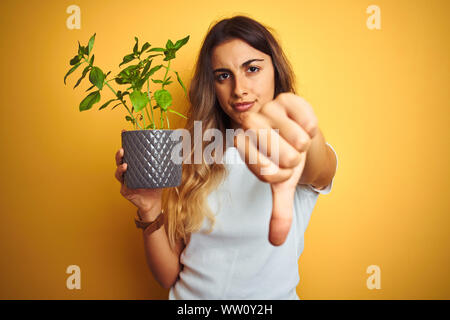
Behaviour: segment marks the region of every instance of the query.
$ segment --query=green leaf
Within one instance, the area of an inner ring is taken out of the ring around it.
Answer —
[[[78,55],[82,56],[84,52],[84,47],[82,46],[81,45],[79,41],[78,42]]]
[[[70,61],[70,65],[74,65],[78,63],[79,61],[80,63],[81,57],[78,55],[74,56]]]
[[[153,54],[155,55],[150,55],[145,59],[148,59],[156,56],[160,56],[163,54]]]
[[[167,106],[168,108],[172,103],[172,97],[170,93],[167,90],[163,89],[159,89],[161,90],[157,90],[154,94],[154,97],[158,105],[165,111],[167,110]]]
[[[130,95],[130,99],[136,112],[138,112],[144,108],[148,102],[148,98],[146,94],[145,94],[140,91],[133,91]]]
[[[129,92],[127,91],[123,92],[120,90],[118,91],[117,92],[116,96],[118,99],[122,99],[124,96],[129,94]]]
[[[167,85],[171,83],[173,82],[168,80],[172,79],[171,78],[171,76],[169,76],[164,82],[164,83],[162,84]]]
[[[96,33],[94,33],[94,34],[90,39],[88,44],[87,55],[89,55],[92,49],[94,44],[95,38]]]
[[[139,68],[139,64],[135,65],[131,65],[122,70],[119,74],[125,75],[129,75],[134,71]]]
[[[177,79],[179,83],[183,89],[185,93],[186,97],[187,95],[187,91],[178,73],[179,72],[174,71],[177,77]]]
[[[146,52],[158,51],[156,52],[163,52],[166,50],[163,48],[155,47],[153,48],[152,48]]]
[[[148,73],[140,80],[142,81],[142,85],[147,81],[150,76],[150,73]]]
[[[165,55],[164,61],[168,61],[174,59],[176,57],[175,52],[176,54],[176,50],[174,49],[169,49],[171,50],[164,51],[164,55]]]
[[[81,57],[83,57],[83,55],[88,54],[88,47],[81,46],[80,42],[78,40],[78,55]]]
[[[85,66],[87,67],[83,70],[82,75],[78,80],[75,86],[73,87],[75,88],[79,85],[84,78],[91,67],[89,64],[88,66]]]
[[[135,89],[137,90],[141,90],[144,83],[145,83],[146,79],[145,77],[143,78],[138,80],[135,84]]]
[[[129,116],[126,116],[125,120],[126,119],[128,121],[132,122],[134,125],[135,122],[133,118]]]
[[[179,49],[188,42],[190,36],[188,34],[188,36],[182,39],[177,41],[174,46],[177,51]]]
[[[67,73],[64,78],[64,84],[66,84],[66,78],[79,67],[82,63],[83,62],[80,62],[78,63],[71,68]]]
[[[134,54],[138,54],[138,38],[136,37],[134,37],[136,42],[134,46],[133,51]]]
[[[105,76],[101,69],[97,67],[93,67],[91,71],[90,70],[89,78],[90,82],[95,85],[95,86],[101,90],[103,87]]]
[[[92,67],[94,60],[94,53],[91,57],[90,61],[89,62],[89,63]]]
[[[105,108],[113,101],[118,100],[116,99],[112,99],[108,101],[101,106],[98,110],[101,110]]]
[[[88,110],[92,108],[93,104],[94,104],[100,101],[101,96],[100,95],[100,91],[98,90],[91,93],[82,100],[79,106],[79,110],[82,111]]]
[[[94,85],[91,86],[91,87],[86,90],[86,92],[90,90],[96,86]]]
[[[186,119],[188,118],[183,115],[179,113],[172,109],[168,109],[168,111],[176,114]]]
[[[116,83],[119,84],[125,84],[130,83],[129,81],[120,77],[116,77],[115,80]]]
[[[133,65],[129,66],[121,71],[118,76],[124,80],[123,83],[130,83],[130,80],[134,79],[135,75],[135,71],[139,68],[139,64],[137,65]]]
[[[169,39],[166,44],[166,49],[173,49],[174,47],[174,46],[173,42]]]
[[[163,81],[161,80],[157,80],[151,79],[153,83],[163,83]]]
[[[124,64],[129,62],[135,59],[135,55],[134,54],[130,54],[128,55],[127,55],[123,57],[123,61],[119,64],[119,67]]]
[[[113,106],[111,110],[112,110],[118,106],[118,105],[123,104],[121,102],[119,103],[114,106]]]
[[[142,71],[142,76],[145,76],[146,73],[149,69],[151,65],[152,61],[153,60],[149,60],[146,64],[143,70]]]
[[[151,76],[157,71],[161,68],[162,68],[162,65],[157,65],[159,66],[156,66],[151,69],[150,70],[148,74],[150,76]]]
[[[140,53],[141,54],[147,49],[151,46],[147,41],[142,47]]]

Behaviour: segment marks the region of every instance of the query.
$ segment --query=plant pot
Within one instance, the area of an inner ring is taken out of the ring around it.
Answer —
[[[171,158],[173,147],[183,140],[181,136],[178,142],[171,139],[171,135],[176,130],[154,129],[152,130],[140,130],[126,131],[122,132],[122,147],[124,150],[123,163],[127,163],[127,169],[124,174],[124,182],[128,188],[132,189],[143,188],[157,188],[174,187],[181,184],[182,168],[182,164],[176,164]]]

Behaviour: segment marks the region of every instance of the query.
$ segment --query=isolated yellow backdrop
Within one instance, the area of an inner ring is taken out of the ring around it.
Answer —
[[[320,196],[305,235],[305,247],[299,263],[300,281],[297,289],[301,299],[450,299],[449,170],[449,19],[450,2],[445,0],[303,1],[213,1],[113,1],[109,0],[47,1],[1,0],[0,5],[1,89],[0,128],[1,153],[0,232],[0,299],[167,299],[168,291],[159,287],[146,265],[141,232],[134,227],[135,208],[119,194],[119,184],[114,177],[115,166],[114,155],[121,145],[120,131],[132,128],[125,121],[124,109],[79,112],[78,107],[88,83],[72,89],[81,72],[81,68],[69,77],[67,87],[63,83],[63,77],[69,68],[69,61],[76,53],[78,39],[84,46],[92,34],[97,33],[94,48],[96,64],[105,70],[119,71],[118,64],[134,45],[134,36],[160,47],[170,38],[175,41],[189,34],[191,38],[172,65],[189,86],[196,56],[208,28],[214,21],[237,14],[245,14],[275,29],[283,47],[294,68],[298,81],[298,92],[313,106],[326,139],[338,152],[339,164],[331,194]],[[66,269],[70,264],[81,267],[81,290],[68,290]],[[81,30],[66,28],[67,6],[77,4],[81,10]],[[377,5],[381,10],[381,30],[369,30],[366,25],[368,5]],[[381,289],[368,290],[366,268],[375,264],[381,269]],[[180,88],[174,82],[175,107],[185,113],[187,105]],[[171,113],[170,118],[172,127],[183,127],[183,120]]]

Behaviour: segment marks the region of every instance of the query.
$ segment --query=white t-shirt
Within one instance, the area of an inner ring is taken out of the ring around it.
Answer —
[[[197,232],[191,234],[190,240],[181,254],[180,261],[184,265],[178,280],[170,290],[169,300],[201,299],[206,300],[216,299],[221,300],[233,299],[240,300],[250,299],[261,300],[299,300],[296,289],[299,282],[298,261],[304,247],[304,234],[319,194],[328,194],[332,187],[332,182],[323,190],[314,189],[311,185],[300,185],[295,189],[294,210],[292,225],[285,242],[280,246],[274,246],[268,241],[270,219],[272,210],[272,196],[270,184],[260,181],[248,168],[235,147],[229,147],[224,154],[224,163],[229,173],[219,187],[209,195],[207,201],[216,216],[216,223],[211,234],[205,233],[209,228],[209,221],[205,218],[202,228]]]

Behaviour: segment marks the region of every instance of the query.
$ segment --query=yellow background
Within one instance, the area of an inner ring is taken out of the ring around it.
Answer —
[[[63,85],[63,77],[70,67],[68,62],[77,52],[77,40],[84,46],[93,32],[97,34],[93,51],[96,65],[115,74],[123,56],[131,52],[135,37],[161,47],[169,38],[175,41],[189,34],[191,40],[178,53],[172,65],[189,86],[194,62],[206,31],[213,21],[239,13],[246,14],[275,29],[297,76],[299,93],[313,106],[326,139],[337,151],[340,162],[331,194],[320,196],[305,235],[305,247],[299,263],[300,281],[297,289],[301,299],[450,299],[449,168],[449,23],[450,1],[444,0],[298,1],[234,1],[135,1],[35,1],[1,0],[0,5],[1,89],[0,128],[1,153],[0,232],[0,299],[166,299],[169,293],[157,284],[146,265],[141,233],[134,227],[135,208],[119,194],[119,184],[114,177],[115,166],[114,155],[121,145],[120,131],[132,128],[125,120],[125,108],[98,111],[99,104],[90,111],[79,113],[78,106],[89,86],[87,77],[79,87],[72,89],[82,71],[81,66]],[[81,7],[81,30],[68,30],[66,9],[71,3]],[[381,30],[368,30],[366,8],[373,3],[381,8]],[[73,264],[81,267],[81,290],[68,290],[66,268]],[[370,264],[381,267],[381,290],[369,290],[366,284]],[[177,82],[170,86],[174,92],[175,107],[184,114],[187,106]],[[172,127],[183,127],[183,119],[170,114]],[[105,89],[102,103],[113,94]]]

